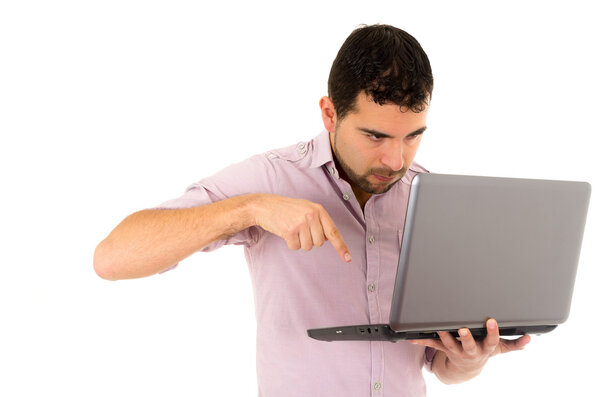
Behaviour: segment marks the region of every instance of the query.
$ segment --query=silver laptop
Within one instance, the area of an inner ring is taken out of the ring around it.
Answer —
[[[335,327],[308,330],[309,337],[325,341],[346,340],[384,340],[393,341],[409,339],[438,338],[437,331],[449,331],[456,336],[459,328],[468,327],[476,338],[486,336],[485,322],[489,318],[497,319],[501,335],[539,334],[549,332],[568,318],[591,190],[590,183],[580,182],[434,174],[422,173],[415,177],[411,187],[390,315],[389,324],[345,324]]]

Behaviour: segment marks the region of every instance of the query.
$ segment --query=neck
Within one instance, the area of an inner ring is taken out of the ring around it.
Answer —
[[[335,166],[339,173],[341,179],[345,180],[350,186],[362,210],[364,211],[364,207],[366,203],[372,195],[372,194],[364,191],[349,178],[348,177],[344,170],[340,165],[337,160],[338,159],[333,155]]]
[[[366,203],[372,195],[373,194],[367,193],[362,190],[357,186],[351,183],[351,186],[357,200],[362,210],[364,211],[364,207]]]

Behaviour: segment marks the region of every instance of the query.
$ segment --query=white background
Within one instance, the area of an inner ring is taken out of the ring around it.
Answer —
[[[140,280],[110,282],[99,279],[91,268],[94,248],[126,215],[181,195],[188,185],[250,155],[312,138],[322,129],[317,100],[325,94],[329,68],[344,39],[359,23],[389,23],[405,29],[418,39],[430,57],[436,81],[427,132],[416,160],[434,172],[589,181],[596,190],[600,186],[598,153],[599,30],[592,2],[471,2],[335,1],[321,2],[65,1],[21,1],[0,2],[0,165],[2,181],[0,232],[0,396],[153,396],[256,395],[253,297],[241,247],[228,247],[210,254],[197,254],[182,262],[177,270]],[[573,392],[573,386],[596,393],[600,293],[598,286],[598,192],[593,191],[570,319],[550,334],[536,338],[524,351],[494,358],[479,378],[459,386],[445,386],[427,374],[430,396],[560,396]]]

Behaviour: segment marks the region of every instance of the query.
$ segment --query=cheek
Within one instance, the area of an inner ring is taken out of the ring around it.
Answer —
[[[380,156],[378,151],[372,148],[368,148],[357,146],[351,154],[353,162],[357,170],[364,172],[368,171],[372,168],[376,168],[380,162]]]
[[[419,145],[418,144],[418,143],[410,147],[405,150],[404,155],[404,161],[409,164],[411,163],[415,156]]]

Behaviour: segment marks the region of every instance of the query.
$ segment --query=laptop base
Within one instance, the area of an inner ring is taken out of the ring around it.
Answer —
[[[387,324],[351,326],[311,329],[307,331],[309,336],[314,339],[328,342],[335,341],[385,341],[396,342],[402,340],[425,339],[440,339],[436,331],[418,331],[396,332]],[[500,336],[516,336],[528,334],[541,334],[549,332],[556,328],[558,325],[544,325],[540,326],[506,327],[500,327]],[[469,330],[476,340],[483,340],[487,334],[487,328],[473,328]],[[459,337],[458,330],[448,330],[454,337]]]

